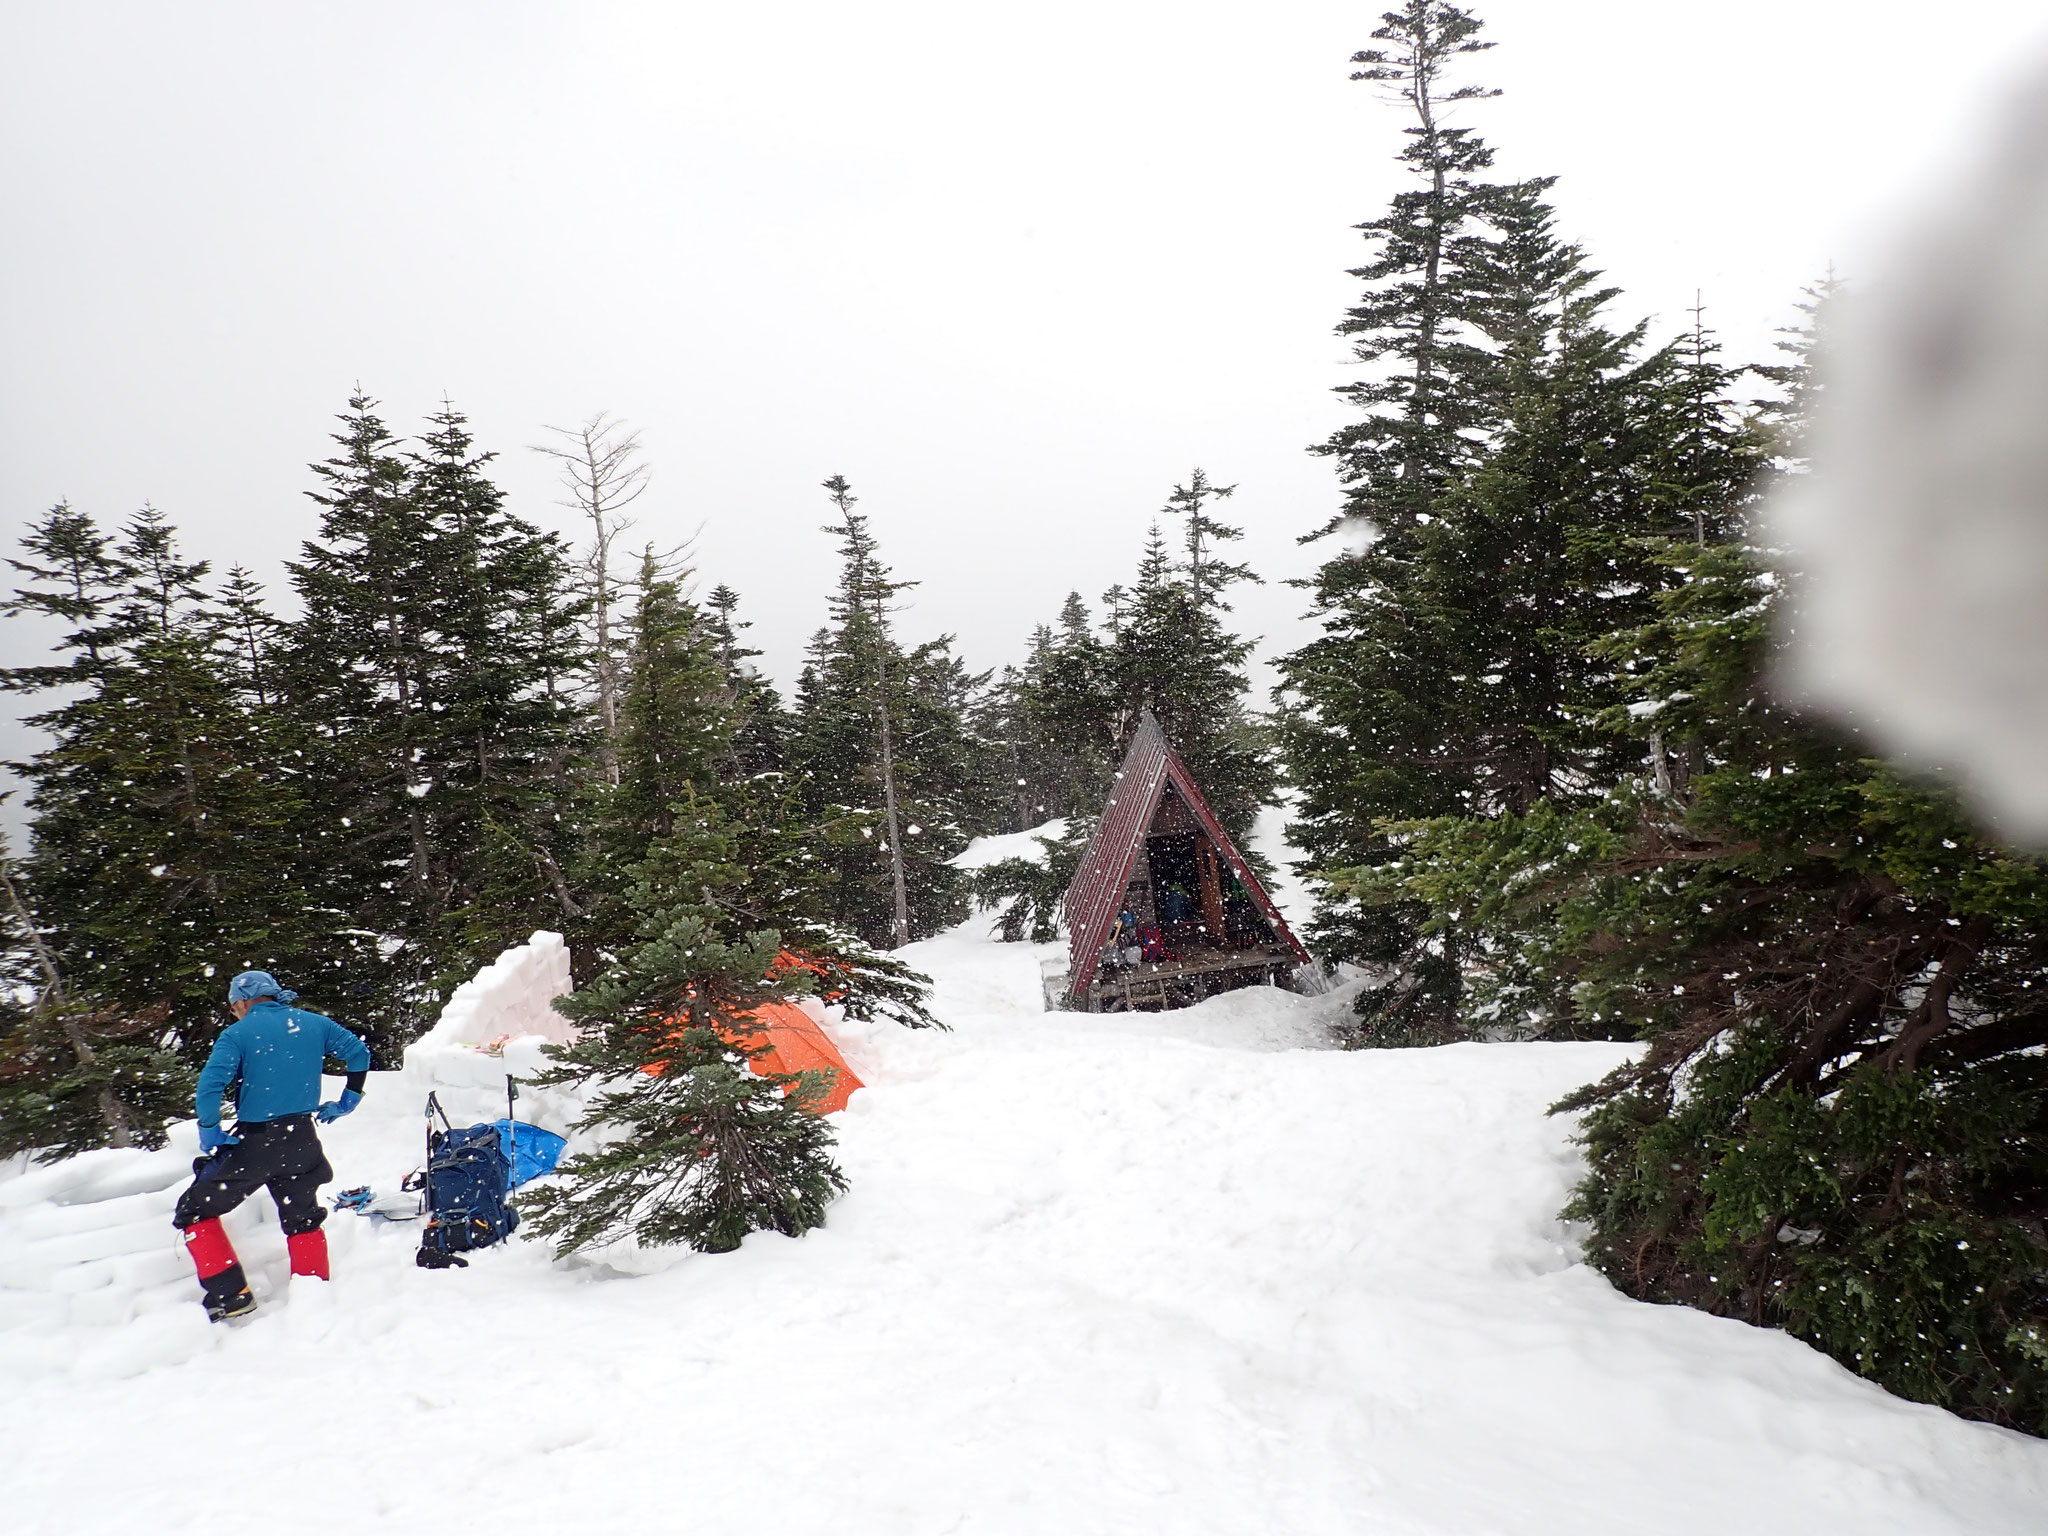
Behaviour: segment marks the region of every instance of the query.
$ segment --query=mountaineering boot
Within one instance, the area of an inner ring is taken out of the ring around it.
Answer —
[[[208,1218],[183,1229],[183,1237],[203,1288],[203,1304],[210,1320],[216,1322],[237,1318],[254,1310],[257,1304],[249,1288],[233,1247],[218,1218]]]
[[[203,1303],[209,1322],[235,1321],[255,1312],[258,1304],[243,1278],[241,1268],[237,1263],[227,1271],[202,1282],[204,1289]]]
[[[290,1234],[287,1239],[291,1275],[316,1277],[324,1281],[330,1279],[328,1246],[324,1229],[317,1228],[312,1231]]]

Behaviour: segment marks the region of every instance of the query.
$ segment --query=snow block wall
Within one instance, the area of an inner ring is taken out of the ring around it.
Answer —
[[[103,1149],[40,1168],[19,1157],[0,1162],[0,1380],[58,1371],[122,1377],[189,1358],[222,1342],[198,1305],[199,1290],[170,1213],[192,1176],[198,1136],[196,1121],[169,1126],[167,1146],[157,1151]],[[365,1105],[356,1114],[321,1131],[337,1176],[323,1192],[367,1182],[402,1207],[400,1179],[424,1160],[421,1108],[430,1090],[457,1126],[491,1121],[506,1114],[506,1078],[528,1078],[544,1065],[544,1047],[569,1038],[573,1027],[550,1004],[571,990],[569,954],[561,935],[542,931],[503,955],[456,991],[431,1031],[407,1050],[403,1073],[373,1072]],[[267,1309],[287,1296],[288,1254],[271,1197],[261,1191],[224,1219],[258,1298]],[[565,1134],[582,1109],[575,1094],[529,1087],[520,1089],[518,1118]],[[325,1224],[338,1272],[351,1267],[351,1249],[376,1237],[375,1223],[338,1213]],[[390,1226],[389,1239],[408,1252],[416,1241],[409,1226]]]
[[[436,1024],[412,1049],[460,1044],[482,1045],[497,1040],[539,1035],[560,1044],[569,1041],[574,1027],[552,1008],[552,998],[572,992],[569,951],[562,935],[544,930],[534,933],[528,942],[499,954],[498,959],[460,987],[444,1008]]]
[[[99,1376],[125,1376],[190,1357],[214,1342],[197,1300],[198,1288],[170,1213],[191,1177],[197,1146],[196,1121],[171,1126],[168,1145],[157,1151],[100,1149],[43,1168],[12,1158],[0,1170],[0,1376],[68,1369]],[[283,1290],[289,1259],[270,1196],[260,1192],[223,1220],[258,1296],[271,1298]],[[351,1233],[342,1231],[336,1253],[345,1253]]]
[[[569,950],[561,934],[540,930],[526,943],[509,949],[455,991],[432,1029],[406,1049],[402,1079],[407,1093],[436,1092],[443,1107],[457,1125],[504,1116],[507,1076],[528,1080],[545,1065],[544,1048],[571,1039],[575,1027],[553,1009],[552,999],[572,992]],[[580,1102],[567,1092],[524,1089],[518,1102],[519,1117],[564,1134],[580,1110]]]

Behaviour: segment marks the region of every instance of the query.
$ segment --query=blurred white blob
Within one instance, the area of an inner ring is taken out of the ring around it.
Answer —
[[[1355,557],[1364,556],[1380,539],[1380,529],[1369,519],[1361,516],[1347,517],[1338,524],[1336,535],[1339,545],[1345,554]]]
[[[1948,767],[2006,834],[2048,842],[2048,77],[2040,77],[2008,118],[1992,155],[1950,203],[1916,228],[1878,279],[1838,303],[1828,322],[1810,475],[1790,483],[1775,506],[1775,533],[1799,579],[1787,692],[1869,729],[1886,749],[1915,765]]]

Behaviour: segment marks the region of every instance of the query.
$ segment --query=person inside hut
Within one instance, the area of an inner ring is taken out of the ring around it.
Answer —
[[[1141,952],[1138,935],[1139,923],[1135,914],[1127,904],[1119,913],[1112,938],[1112,942],[1118,959],[1125,965],[1133,965],[1139,962]]]

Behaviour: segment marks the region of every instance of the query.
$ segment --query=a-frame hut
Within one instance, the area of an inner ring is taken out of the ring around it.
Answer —
[[[1220,823],[1151,712],[1143,713],[1102,816],[1063,901],[1070,942],[1068,1006],[1091,1012],[1184,1006],[1214,993],[1256,983],[1283,983],[1308,956]]]

